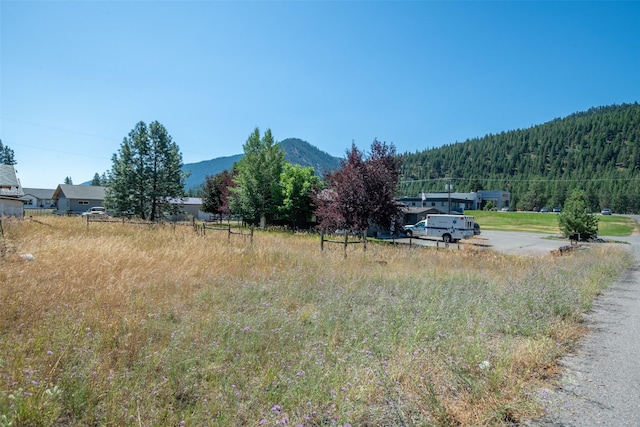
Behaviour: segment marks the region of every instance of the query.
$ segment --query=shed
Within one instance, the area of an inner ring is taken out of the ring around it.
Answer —
[[[60,184],[54,192],[53,197],[57,206],[57,213],[61,215],[64,214],[80,214],[93,207],[104,205],[105,193],[106,188],[101,186],[91,186]]]

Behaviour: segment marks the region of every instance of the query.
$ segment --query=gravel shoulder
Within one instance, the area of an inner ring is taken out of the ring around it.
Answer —
[[[565,356],[561,362],[563,372],[557,381],[557,386],[551,390],[543,390],[541,395],[548,414],[539,420],[529,421],[523,425],[535,427],[564,426],[640,426],[640,236],[635,235],[621,240],[629,242],[636,258],[634,267],[630,269],[596,301],[593,310],[586,316],[586,324],[591,331],[578,346],[576,352]]]

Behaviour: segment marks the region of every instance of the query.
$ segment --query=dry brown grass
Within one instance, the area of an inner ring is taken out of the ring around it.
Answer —
[[[533,392],[556,372],[556,360],[581,336],[580,314],[629,259],[609,251],[558,258],[513,257],[477,250],[450,251],[370,243],[366,252],[356,245],[349,246],[346,260],[339,244],[320,252],[319,237],[257,231],[252,245],[245,236],[210,233],[202,237],[186,227],[86,223],[76,218],[47,217],[38,222],[5,223],[5,246],[0,273],[0,410],[18,424],[176,425],[182,421],[196,425],[226,425],[296,423],[319,425],[335,423],[361,425],[503,425],[536,414],[540,409]],[[31,253],[35,261],[25,261],[20,254]]]

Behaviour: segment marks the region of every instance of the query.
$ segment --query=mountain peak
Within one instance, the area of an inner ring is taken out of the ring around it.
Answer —
[[[279,143],[284,155],[285,160],[291,163],[306,167],[310,166],[313,167],[317,175],[322,175],[326,172],[333,171],[339,167],[340,159],[332,156],[314,146],[308,142],[298,138],[288,138],[283,140]],[[187,190],[192,189],[199,189],[201,185],[205,182],[207,176],[212,176],[226,170],[231,170],[234,164],[244,156],[244,154],[238,154],[232,156],[220,157],[195,163],[190,163],[184,164],[182,170],[191,174],[186,180],[185,186]]]

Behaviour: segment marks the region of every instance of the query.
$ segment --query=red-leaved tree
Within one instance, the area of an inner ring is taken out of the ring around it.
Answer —
[[[203,203],[202,208],[203,212],[206,212],[221,215],[230,215],[229,203],[230,189],[235,186],[234,178],[237,174],[237,170],[233,169],[230,171],[225,170],[213,176],[207,176],[205,182],[201,187],[202,191],[202,199]]]
[[[317,208],[316,213],[319,220],[319,228],[326,230],[347,229],[358,231],[363,231],[371,225],[375,224],[383,228],[389,228],[394,220],[401,216],[401,208],[395,200],[395,192],[399,183],[401,160],[396,154],[394,145],[374,140],[371,146],[371,152],[366,155],[353,144],[345,159],[341,161],[340,169],[325,175],[325,190],[320,191],[315,198]]]

